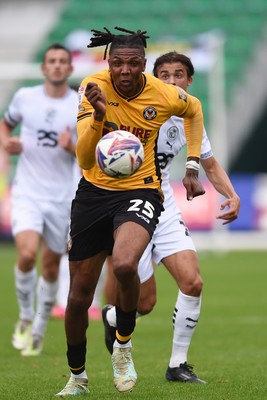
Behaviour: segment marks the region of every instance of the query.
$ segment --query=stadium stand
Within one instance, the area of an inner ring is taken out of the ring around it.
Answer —
[[[49,34],[57,22],[60,14],[62,5],[64,0],[48,0],[40,0],[36,1],[30,0],[24,0],[22,3],[20,0],[0,1],[0,69],[1,73],[0,80],[0,89],[1,93],[0,102],[0,112],[1,112],[9,98],[18,85],[17,77],[21,75],[20,66],[24,63],[31,61],[35,58],[39,47]]]
[[[72,31],[78,29],[84,29],[89,31],[93,28],[101,29],[105,26],[109,27],[122,26],[134,30],[138,28],[147,30],[150,36],[150,43],[158,40],[162,37],[178,38],[194,41],[195,35],[219,29],[225,36],[225,66],[226,100],[231,103],[233,90],[242,82],[242,69],[244,62],[253,57],[255,44],[262,38],[263,29],[266,23],[267,9],[267,0],[223,0],[184,0],[177,2],[177,0],[146,0],[136,0],[130,3],[123,0],[89,0],[67,0],[62,2],[60,9],[56,7],[54,21],[50,30],[42,41],[41,46],[36,55],[36,61],[40,61],[41,54],[47,45],[56,41],[63,42],[66,36]],[[207,81],[203,75],[197,73],[194,85],[194,94],[202,100],[205,114],[207,112],[208,104]],[[34,2],[35,7],[37,7],[40,2]]]
[[[63,41],[67,34],[76,29],[85,29],[89,31],[93,28],[101,29],[105,26],[109,27],[122,26],[131,29],[142,29],[147,30],[150,36],[150,43],[164,36],[189,39],[193,40],[194,36],[203,33],[219,29],[225,34],[225,64],[226,100],[231,102],[233,89],[242,81],[242,64],[253,56],[253,50],[256,42],[261,39],[263,28],[266,22],[267,8],[267,0],[256,0],[252,1],[246,0],[189,0],[177,2],[177,0],[146,0],[136,0],[130,3],[120,0],[111,1],[107,0],[98,1],[94,0],[69,0],[63,9],[59,22],[50,33],[44,42],[43,47],[52,41]],[[203,101],[204,112],[207,112],[208,104],[207,82],[202,75],[199,80],[197,73],[193,93]]]

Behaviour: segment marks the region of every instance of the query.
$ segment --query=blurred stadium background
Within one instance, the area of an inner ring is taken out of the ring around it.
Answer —
[[[0,5],[0,112],[1,116],[15,90],[22,85],[32,85],[42,81],[39,67],[43,50],[53,42],[60,42],[68,46],[73,53],[75,70],[70,82],[76,86],[84,76],[106,67],[103,57],[103,49],[89,50],[85,47],[89,41],[91,29],[113,28],[119,26],[135,30],[146,30],[149,35],[147,54],[147,72],[151,72],[155,58],[164,52],[174,50],[187,54],[195,64],[196,74],[190,92],[202,101],[206,127],[216,156],[228,172],[241,199],[240,219],[223,228],[215,219],[221,199],[203,176],[201,177],[206,188],[206,195],[187,204],[181,181],[184,171],[184,160],[182,156],[176,162],[172,172],[173,185],[178,203],[184,214],[184,218],[192,233],[198,249],[266,249],[267,215],[267,163],[266,159],[267,137],[267,82],[266,78],[267,62],[267,0],[135,0],[130,3],[124,0],[7,0],[1,0]],[[10,240],[10,190],[16,158],[9,166],[0,148],[0,240]]]

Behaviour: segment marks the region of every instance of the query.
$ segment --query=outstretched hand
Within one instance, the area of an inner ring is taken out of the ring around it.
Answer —
[[[193,169],[187,168],[185,177],[183,179],[183,184],[186,190],[187,200],[190,201],[195,197],[205,194],[205,191],[201,183],[198,178],[198,171],[197,171]]]
[[[227,208],[224,212],[216,216],[217,219],[221,219],[224,220],[223,224],[221,225],[225,225],[230,223],[238,218],[239,211],[240,207],[240,199],[238,196],[234,196],[234,197],[227,199],[221,204],[220,209],[224,211],[226,207]]]

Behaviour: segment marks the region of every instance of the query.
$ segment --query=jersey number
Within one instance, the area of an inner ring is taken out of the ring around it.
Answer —
[[[167,168],[166,167],[168,163],[170,159],[171,160],[174,156],[175,155],[171,154],[158,153],[157,156],[158,161],[161,169]]]
[[[153,212],[155,209],[153,205],[150,202],[146,201],[145,200],[145,204],[143,200],[138,199],[134,199],[129,202],[134,204],[133,205],[129,207],[127,211],[141,212],[149,218],[153,218],[154,213]]]
[[[38,146],[51,147],[56,147],[58,143],[58,137],[57,132],[51,131],[39,130],[38,133]]]

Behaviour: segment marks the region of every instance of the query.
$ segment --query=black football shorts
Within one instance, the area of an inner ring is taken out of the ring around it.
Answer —
[[[158,191],[154,189],[141,189],[125,191],[112,191],[99,188],[82,178],[79,184],[75,198],[72,202],[69,250],[69,260],[74,261],[82,260],[91,257],[104,250],[111,254],[114,243],[113,234],[114,230],[126,221],[133,221],[144,227],[149,233],[151,238],[158,222],[158,219],[163,209],[160,196]]]

